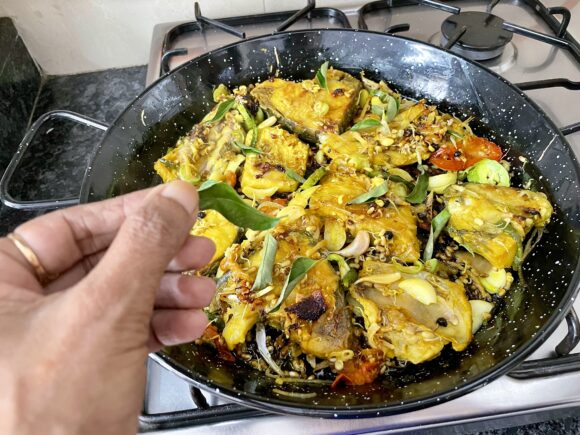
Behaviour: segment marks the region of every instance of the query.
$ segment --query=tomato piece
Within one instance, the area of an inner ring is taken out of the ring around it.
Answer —
[[[344,382],[349,385],[362,385],[371,383],[380,375],[380,366],[383,359],[383,354],[380,350],[372,349],[363,349],[359,355],[352,359],[344,362],[344,367],[335,379],[332,385],[332,388],[336,388],[340,383]]]
[[[501,160],[502,155],[502,151],[500,147],[494,143],[484,138],[475,136],[470,136],[465,142],[463,147],[466,158],[466,168],[473,166],[476,163],[484,159],[489,159],[497,161]]]
[[[449,171],[455,171],[464,170],[472,166],[483,159],[489,159],[497,161],[501,160],[502,152],[500,147],[487,139],[475,136],[469,136],[467,139],[456,142],[456,146],[449,144],[440,148],[432,154],[429,161],[434,165],[442,169]]]
[[[465,169],[465,162],[461,158],[455,156],[455,152],[460,149],[452,146],[447,146],[440,148],[432,154],[429,160],[432,164],[442,169],[449,171],[457,171]]]
[[[202,339],[213,342],[214,345],[218,353],[218,356],[223,360],[229,362],[234,362],[236,359],[233,354],[229,351],[217,329],[214,324],[209,324],[206,328],[202,336]]]

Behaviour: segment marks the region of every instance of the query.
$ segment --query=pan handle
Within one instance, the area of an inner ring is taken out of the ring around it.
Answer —
[[[519,365],[518,368],[508,373],[508,376],[518,379],[526,379],[563,374],[580,370],[580,353],[572,354],[568,354],[580,343],[580,322],[574,309],[572,308],[566,317],[568,332],[566,336],[557,346],[555,350],[555,356],[536,360],[526,361]]]
[[[71,197],[56,199],[50,199],[34,201],[20,201],[14,198],[9,192],[10,182],[24,155],[29,146],[36,137],[42,125],[57,118],[67,119],[83,125],[106,131],[109,126],[96,120],[74,112],[62,110],[54,110],[46,113],[39,117],[27,131],[17,150],[6,169],[0,181],[0,201],[8,207],[23,210],[35,210],[53,208],[58,208],[78,204],[80,200],[79,197]]]

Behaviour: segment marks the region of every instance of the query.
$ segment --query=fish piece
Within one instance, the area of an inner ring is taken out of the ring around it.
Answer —
[[[319,216],[342,223],[353,238],[360,231],[368,231],[371,235],[371,246],[375,247],[383,255],[390,257],[395,257],[405,262],[416,262],[420,256],[420,245],[417,235],[417,225],[416,218],[408,204],[404,202],[396,205],[384,200],[382,207],[374,201],[366,204],[348,204],[349,201],[370,190],[373,184],[373,180],[362,174],[342,172],[329,172],[322,180],[318,189],[313,194],[309,203],[310,209]],[[388,181],[389,189],[386,196],[394,203],[399,201],[392,188],[395,183]],[[379,183],[385,180],[377,179],[374,183]]]
[[[471,326],[472,322],[471,308],[462,285],[441,278],[427,272],[420,272],[416,274],[401,273],[394,265],[368,260],[363,263],[360,277],[398,273],[400,277],[397,281],[387,284],[377,284],[364,281],[352,286],[349,291],[356,303],[358,313],[364,317],[367,340],[372,347],[382,350],[386,355],[417,364],[436,358],[447,343],[451,343],[455,351],[465,350],[472,338]],[[420,302],[398,287],[398,283],[409,278],[422,279],[428,282],[435,288],[438,302],[427,305]]]
[[[400,273],[400,279],[388,285],[361,283],[363,295],[373,301],[381,308],[387,307],[397,309],[402,312],[414,322],[427,327],[436,335],[447,341],[451,342],[455,351],[463,351],[472,339],[471,327],[472,323],[471,308],[464,288],[461,283],[448,280],[426,271],[422,271],[415,274],[400,272],[395,265],[368,260],[363,263],[360,277]],[[426,305],[414,298],[398,286],[399,282],[408,279],[418,279],[426,281],[434,287],[437,295],[437,302]]]
[[[210,264],[222,258],[225,252],[236,240],[238,236],[238,227],[230,222],[218,212],[214,210],[206,210],[203,217],[197,219],[191,231],[191,235],[198,236],[203,236],[208,238],[214,242],[216,249],[212,258]]]
[[[309,146],[299,140],[297,136],[275,125],[275,127],[258,128],[258,137],[255,147],[263,153],[246,155],[246,160],[241,177],[241,188],[243,193],[250,198],[262,199],[273,195],[277,192],[286,193],[293,192],[298,186],[298,182],[288,176],[285,171],[291,169],[301,176],[305,174],[309,153]]]
[[[520,242],[533,227],[540,228],[545,226],[549,221],[553,211],[551,204],[543,193],[508,187],[471,183],[452,186],[445,191],[444,196],[447,208],[451,216],[447,226],[447,231],[452,238],[471,252],[479,254],[490,262],[496,268],[508,268],[512,266],[518,247],[518,240],[514,239],[515,233],[520,237]]]
[[[243,142],[246,134],[243,126],[243,122],[237,111],[233,110],[225,114],[220,121],[213,123],[197,123],[189,133],[178,140],[175,147],[169,150],[163,157],[156,161],[154,167],[164,182],[180,179],[197,184],[203,180],[211,179],[218,181],[226,181],[227,172],[234,172],[244,160],[244,156],[240,154],[239,149],[235,146],[235,142]]]
[[[269,115],[276,116],[281,124],[307,141],[316,142],[318,137],[323,133],[342,133],[350,122],[354,113],[359,93],[362,88],[361,82],[349,74],[329,67],[327,74],[328,90],[321,88],[316,80],[305,80],[301,82],[296,82],[275,78],[268,80],[256,85],[251,94]]]

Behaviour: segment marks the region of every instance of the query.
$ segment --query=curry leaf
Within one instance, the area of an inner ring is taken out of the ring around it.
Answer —
[[[358,204],[362,204],[368,202],[381,196],[385,194],[388,190],[388,186],[387,181],[385,181],[379,185],[374,187],[367,192],[356,197],[347,203],[347,205]]]
[[[323,178],[326,173],[327,172],[325,168],[321,167],[320,167],[311,174],[305,181],[300,188],[300,190],[305,190],[314,186]]]
[[[414,189],[414,185],[415,186],[412,182],[408,181],[401,177],[397,175],[390,175],[389,173],[388,178],[388,179],[394,182],[398,183],[402,183],[407,187],[410,189]]]
[[[242,154],[246,156],[249,154],[257,154],[259,155],[264,153],[260,150],[256,148],[249,146],[247,146],[238,142],[235,142],[235,145],[241,150]]]
[[[255,291],[261,290],[273,283],[272,274],[277,248],[277,241],[272,235],[268,234],[265,237],[262,252],[262,259],[258,270],[257,275],[251,290]]]
[[[321,87],[328,90],[327,76],[327,72],[329,64],[328,60],[322,64],[320,68],[317,72],[316,74],[316,78],[319,83]]]
[[[218,105],[216,112],[213,118],[205,122],[207,123],[211,123],[216,122],[222,119],[229,110],[234,106],[235,102],[233,99],[229,99],[222,102]]]
[[[200,210],[212,209],[217,211],[225,217],[229,221],[237,226],[254,230],[266,230],[272,228],[277,225],[279,219],[265,215],[246,203],[236,192],[231,186],[225,183],[212,180],[206,180],[198,189]]]
[[[298,257],[293,263],[289,274],[284,284],[278,300],[273,308],[268,312],[271,313],[277,311],[296,286],[305,276],[308,272],[318,261],[303,257]]]
[[[352,131],[356,131],[361,130],[378,127],[381,126],[381,122],[378,120],[371,118],[367,118],[353,125],[351,128]]]
[[[427,196],[428,190],[429,181],[429,177],[424,169],[420,169],[421,173],[412,191],[406,198],[407,201],[412,204],[419,204],[423,202]]]
[[[432,259],[434,249],[434,245],[441,232],[448,222],[451,215],[447,209],[443,209],[439,214],[432,219],[429,237],[424,251],[423,260],[426,262]]]
[[[288,177],[295,181],[299,183],[305,183],[306,181],[306,179],[296,172],[294,170],[290,169],[286,169],[286,171],[285,172]]]

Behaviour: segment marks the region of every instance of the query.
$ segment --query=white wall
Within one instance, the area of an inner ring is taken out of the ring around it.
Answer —
[[[47,74],[69,74],[111,68],[146,64],[148,61],[152,30],[156,23],[194,19],[194,0],[0,0],[0,16],[12,17],[31,54]],[[306,0],[199,0],[204,15],[217,18],[221,17],[273,11],[298,9],[306,4]],[[317,0],[317,6],[357,3],[357,0]]]

